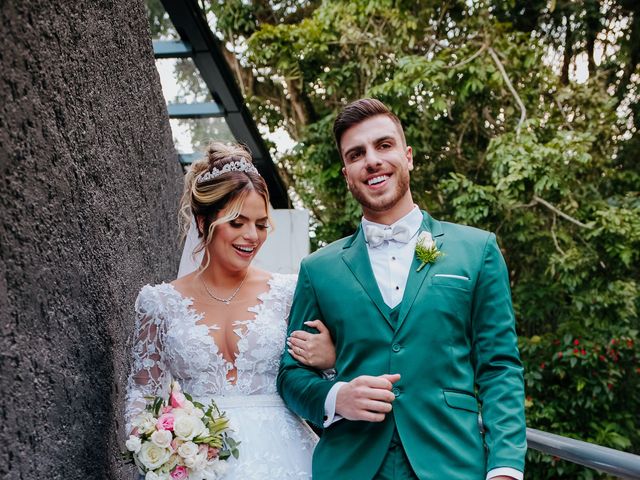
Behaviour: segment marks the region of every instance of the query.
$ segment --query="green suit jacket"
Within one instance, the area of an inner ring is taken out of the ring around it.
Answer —
[[[373,274],[361,227],[353,236],[333,243],[303,260],[290,315],[289,330],[306,329],[302,322],[318,318],[328,326],[336,346],[336,379],[328,380],[296,361],[285,350],[278,378],[278,391],[293,412],[319,426],[323,423],[325,397],[336,381],[348,381],[360,375],[402,374],[401,380],[394,385],[393,412],[381,423],[340,420],[325,430],[314,452],[313,479],[370,479],[375,475],[385,455],[395,426],[416,475],[421,479],[445,479],[482,480],[490,469],[508,467],[523,471],[526,448],[524,409],[523,371],[519,357],[507,269],[493,234],[469,227],[437,221],[424,212],[422,230],[430,231],[443,256],[417,273],[419,260],[413,260],[395,329],[391,324],[388,307],[383,301]],[[479,427],[480,411],[485,433]]]

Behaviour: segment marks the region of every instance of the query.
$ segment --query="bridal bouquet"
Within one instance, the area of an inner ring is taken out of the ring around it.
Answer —
[[[227,469],[226,461],[231,456],[238,458],[238,443],[230,435],[229,421],[213,402],[207,407],[195,401],[187,394],[183,393],[178,382],[173,382],[168,399],[156,397],[147,406],[145,410],[134,419],[133,424],[135,428],[126,443],[125,460],[135,463],[145,480],[213,480],[221,477]]]

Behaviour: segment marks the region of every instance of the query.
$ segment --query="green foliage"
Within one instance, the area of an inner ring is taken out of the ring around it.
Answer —
[[[520,350],[525,363],[526,407],[528,423],[536,428],[621,450],[634,450],[638,453],[640,442],[640,432],[637,427],[640,421],[640,397],[636,394],[640,388],[640,350],[636,331],[631,331],[629,336],[611,336],[606,333],[594,332],[587,338],[574,336],[568,333],[562,337],[550,334],[528,338],[520,337]],[[603,478],[592,471],[554,458],[529,451],[527,465],[527,476],[538,479],[563,478],[580,479]]]
[[[638,411],[638,404],[620,402],[626,387],[618,375],[630,375],[637,366],[637,350],[614,365],[596,364],[597,379],[589,377],[593,351],[612,337],[636,340],[640,302],[640,145],[640,3],[623,0],[599,2],[499,0],[473,1],[338,0],[319,2],[212,2],[220,30],[237,62],[236,71],[257,120],[272,131],[284,128],[298,145],[277,161],[291,189],[313,216],[314,248],[351,233],[360,219],[360,210],[346,189],[330,130],[337,111],[349,101],[366,95],[382,99],[400,118],[415,156],[412,183],[414,201],[440,219],[468,224],[496,232],[509,268],[530,397],[545,408],[530,407],[528,425],[638,452],[640,440],[628,416]],[[556,361],[552,335],[569,336],[587,346],[587,354]],[[542,478],[571,475],[573,467],[532,456]],[[589,79],[577,84],[570,75],[579,54],[588,65]],[[538,371],[539,364],[553,362],[559,374]],[[595,387],[604,377],[613,379],[614,390]],[[594,54],[602,46],[603,56],[597,63]],[[582,420],[593,413],[593,425]],[[527,341],[540,336],[539,345]]]

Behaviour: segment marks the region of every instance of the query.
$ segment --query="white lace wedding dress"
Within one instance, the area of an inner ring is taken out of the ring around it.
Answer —
[[[132,374],[128,380],[126,413],[127,431],[131,430],[131,421],[145,406],[145,396],[167,393],[171,379],[179,381],[184,391],[191,394],[195,400],[207,404],[212,398],[229,418],[234,432],[234,438],[241,441],[239,459],[229,459],[230,468],[224,478],[229,480],[304,479],[311,478],[311,459],[317,437],[310,427],[287,409],[276,390],[276,378],[285,341],[288,315],[296,280],[294,275],[274,274],[269,282],[270,289],[259,297],[259,303],[248,311],[247,318],[234,322],[235,332],[239,336],[238,348],[239,352],[235,361],[238,376],[233,384],[226,375],[234,366],[224,359],[208,330],[213,328],[202,324],[203,317],[191,307],[193,300],[183,297],[170,283],[143,287],[136,302],[137,321]]]

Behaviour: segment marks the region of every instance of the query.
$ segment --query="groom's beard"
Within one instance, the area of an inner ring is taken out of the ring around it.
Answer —
[[[394,175],[397,183],[392,191],[386,192],[382,195],[378,197],[373,197],[364,190],[353,185],[349,185],[349,189],[354,197],[363,208],[375,212],[384,212],[394,207],[404,196],[409,189],[410,180],[408,171],[397,171]]]

